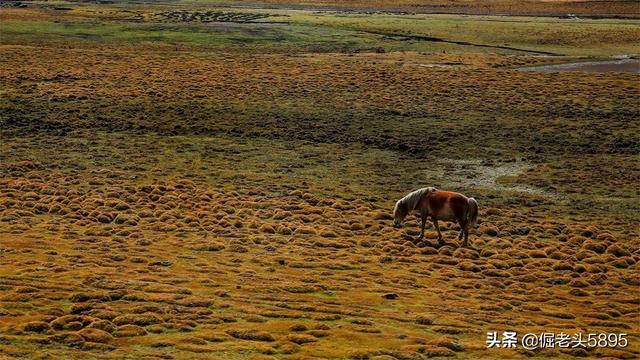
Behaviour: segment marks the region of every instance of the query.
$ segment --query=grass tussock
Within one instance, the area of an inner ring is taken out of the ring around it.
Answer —
[[[252,330],[229,329],[231,330],[227,330],[227,334],[235,338],[243,340],[261,341],[268,342],[272,342],[276,340],[273,335],[266,331]]]

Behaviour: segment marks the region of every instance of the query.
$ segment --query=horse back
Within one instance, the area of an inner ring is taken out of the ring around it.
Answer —
[[[468,198],[460,193],[437,190],[430,193],[425,199],[429,214],[439,220],[444,220],[453,221],[465,219],[468,209]]]

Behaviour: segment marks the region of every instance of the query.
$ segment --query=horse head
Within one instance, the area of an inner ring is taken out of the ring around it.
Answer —
[[[406,205],[402,200],[398,200],[395,205],[393,212],[394,221],[392,225],[396,228],[400,228],[404,219],[407,215],[408,213],[408,209]]]

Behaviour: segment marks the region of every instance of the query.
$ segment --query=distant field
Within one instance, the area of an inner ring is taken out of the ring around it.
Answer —
[[[371,7],[384,11],[374,14],[307,7],[338,4],[327,2],[275,7],[195,3],[131,4],[29,3],[28,7],[0,7],[0,358],[351,359],[637,358],[640,354],[640,272],[639,190],[640,172],[640,75],[632,73],[534,73],[517,71],[519,67],[639,54],[640,21],[632,19],[581,19],[388,13],[389,6],[418,8],[418,2],[341,2],[338,6]],[[396,199],[421,186],[434,186],[473,195],[480,202],[480,223],[470,234],[470,248],[459,248],[456,224],[441,224],[447,244],[437,248],[435,228],[428,227],[425,241],[415,241],[419,228],[413,216],[401,230],[392,227],[391,210]],[[485,348],[487,331],[539,332],[610,332],[630,334],[627,348],[523,350]],[[548,2],[553,12],[568,9],[628,9],[630,2]],[[489,14],[511,5],[514,13],[535,13],[542,2],[490,2]],[[485,12],[474,1],[440,4]],[[397,293],[398,299],[384,299],[385,293]]]
[[[285,0],[239,1],[228,1],[227,4],[238,4],[252,6],[260,5],[310,7],[348,9],[365,9],[369,11],[378,11],[388,9],[399,11],[477,14],[544,15],[558,15],[575,14],[589,16],[625,16],[636,17],[640,16],[640,8],[636,1],[621,0],[615,1],[587,0],[583,1],[567,0],[531,0],[527,1],[509,0],[476,1],[460,0],[314,0],[292,1]],[[216,3],[210,0],[200,0],[192,1],[182,0],[187,2]]]
[[[472,17],[453,15],[377,15],[321,13],[307,10],[265,10],[231,9],[191,10],[181,17],[177,6],[158,6],[152,10],[137,6],[125,9],[115,7],[98,10],[92,7],[71,5],[54,8],[5,9],[0,16],[4,23],[0,35],[4,44],[43,44],[48,46],[73,42],[73,46],[96,46],[100,44],[135,45],[146,44],[176,46],[183,50],[190,49],[272,53],[295,52],[339,52],[372,51],[379,48],[389,51],[442,52],[454,53],[483,52],[528,55],[552,54],[559,55],[584,55],[595,56],[639,53],[640,20],[572,20],[522,17],[498,17],[494,16]]]

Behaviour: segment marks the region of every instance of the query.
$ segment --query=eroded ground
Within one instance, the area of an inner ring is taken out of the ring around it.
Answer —
[[[66,4],[72,11],[33,7],[2,9],[0,76],[0,296],[0,356],[11,358],[355,358],[417,359],[426,357],[497,358],[561,357],[636,358],[640,354],[639,321],[638,143],[638,74],[628,73],[524,73],[514,69],[527,65],[563,62],[567,57],[542,56],[535,51],[561,52],[576,57],[630,53],[637,23],[581,24],[557,35],[561,45],[526,41],[509,50],[501,40],[458,38],[458,29],[437,36],[461,42],[481,40],[487,47],[371,35],[352,25],[389,32],[389,19],[370,22],[324,13],[319,21],[293,11],[278,9],[269,17],[236,14],[247,9],[214,9],[202,16],[149,15],[193,8],[150,9]],[[435,247],[435,230],[429,227],[424,242],[414,242],[419,224],[412,217],[403,229],[391,228],[390,214],[394,201],[413,188],[430,185],[472,194],[481,204],[480,225],[471,232],[472,247],[459,249],[454,224],[443,225],[447,246]],[[622,349],[486,350],[486,331],[629,333],[629,347]],[[572,33],[598,39],[612,26],[625,35],[616,46],[605,40],[583,49]],[[446,18],[472,28],[481,19]],[[412,36],[428,30],[427,25],[411,28]],[[397,293],[397,299],[384,299],[385,293]],[[319,29],[308,38],[308,27]]]

